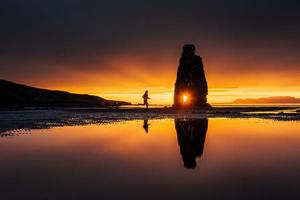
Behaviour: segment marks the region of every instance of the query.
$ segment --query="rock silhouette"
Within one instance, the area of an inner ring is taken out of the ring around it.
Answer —
[[[195,54],[195,46],[191,44],[183,45],[183,51],[180,60],[180,62],[177,73],[177,77],[175,85],[174,100],[174,107],[179,108],[199,108],[208,107],[207,100],[208,88],[206,79],[203,65],[201,57]]]
[[[185,168],[190,169],[192,169],[196,167],[196,158],[202,156],[205,143],[206,134],[208,126],[208,120],[209,119],[206,118],[202,119],[191,119],[186,121],[182,120],[179,120],[175,119],[175,126],[177,134],[178,144],[180,147],[180,151],[184,164]]]

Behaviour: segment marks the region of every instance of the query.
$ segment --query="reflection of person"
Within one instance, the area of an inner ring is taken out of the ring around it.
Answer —
[[[181,153],[184,164],[185,167],[190,169],[196,167],[196,157],[200,157],[202,156],[204,147],[206,134],[208,126],[208,119],[204,118],[206,119],[192,119],[187,121],[179,120],[175,119],[175,126],[177,134],[178,143],[180,147],[180,153]]]
[[[147,89],[142,97],[144,100],[144,104],[142,105],[146,105],[147,110],[148,108],[148,99],[150,99],[148,95],[148,91]]]
[[[148,133],[148,129],[150,124],[148,124],[148,119],[144,119],[144,122],[143,127],[146,133]]]

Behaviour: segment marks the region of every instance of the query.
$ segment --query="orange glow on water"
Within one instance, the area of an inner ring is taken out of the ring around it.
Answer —
[[[211,189],[207,192],[215,191],[215,185],[223,187],[229,184],[230,196],[234,188],[240,188],[245,182],[245,176],[257,177],[249,185],[261,184],[261,177],[267,176],[269,180],[264,188],[274,183],[270,189],[271,193],[278,185],[278,181],[285,180],[289,181],[287,188],[297,188],[297,179],[299,162],[300,122],[292,122],[251,119],[226,119],[218,118],[208,119],[208,129],[204,132],[198,129],[198,123],[188,123],[183,114],[182,119],[185,123],[176,129],[176,120],[172,119],[149,120],[149,130],[147,134],[143,128],[144,120],[132,121],[126,121],[110,124],[78,126],[69,126],[29,131],[33,134],[27,134],[0,139],[0,151],[5,152],[5,156],[0,156],[0,173],[3,178],[5,174],[9,188],[14,188],[10,180],[18,180],[25,184],[30,180],[30,184],[35,188],[41,186],[47,186],[48,177],[61,181],[64,186],[70,185],[69,192],[75,188],[95,188],[95,194],[99,192],[99,186],[103,185],[108,188],[122,192],[122,196],[132,194],[131,189],[138,184],[145,191],[152,187],[163,188],[167,185],[173,188],[184,188],[184,192],[191,188],[197,193],[208,185]],[[186,169],[184,155],[194,155],[197,153],[195,169]],[[129,185],[130,192],[123,194],[124,185]],[[196,142],[203,137],[203,133],[205,138],[204,143]],[[45,180],[41,183],[41,178],[46,176]],[[111,197],[112,193],[110,191],[107,196]],[[150,190],[149,196],[155,190]],[[87,190],[89,195],[91,190]]]
[[[9,140],[0,140],[0,151],[7,152],[15,159],[24,154],[34,155],[33,153],[36,149],[45,154],[54,149],[58,152],[63,152],[63,155],[68,155],[80,160],[93,160],[102,164],[102,157],[108,157],[116,159],[120,162],[129,162],[147,168],[148,166],[162,168],[170,174],[170,167],[181,168],[181,161],[174,121],[174,119],[166,119],[164,120],[150,120],[149,134],[144,132],[142,121],[130,121],[119,123],[103,125],[71,126],[40,130],[30,131],[35,134],[23,135],[18,137],[14,137]],[[276,122],[269,120],[248,119],[246,120],[237,119],[231,120],[220,118],[208,120],[208,130],[206,136],[203,159],[201,166],[206,170],[211,169],[204,167],[210,166],[215,168],[226,167],[226,165],[245,164],[257,163],[263,166],[278,162],[278,159],[286,160],[300,154],[297,141],[300,140],[299,133],[300,123],[290,122]],[[290,155],[278,157],[278,152],[282,155]],[[2,157],[0,161],[4,161],[6,157]],[[18,144],[19,148],[15,148]]]

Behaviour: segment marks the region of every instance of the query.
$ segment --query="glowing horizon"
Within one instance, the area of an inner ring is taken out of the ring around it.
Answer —
[[[168,56],[158,62],[159,69],[152,69],[153,62],[143,57],[134,57],[128,56],[106,63],[105,71],[102,70],[101,63],[91,69],[85,70],[84,64],[77,70],[70,69],[71,66],[66,66],[62,65],[59,70],[49,74],[37,74],[33,73],[29,76],[25,76],[21,73],[4,76],[8,80],[32,86],[37,87],[55,90],[61,90],[76,93],[95,95],[112,100],[128,101],[135,104],[143,102],[141,97],[145,90],[149,90],[150,104],[158,104],[169,105],[173,104],[173,95],[179,56],[181,48],[177,48],[177,53],[170,57]],[[298,78],[300,72],[298,68],[294,67],[286,70],[280,70],[276,67],[271,71],[272,64],[270,63],[264,67],[258,67],[261,61],[257,61],[255,67],[245,69],[230,59],[221,61],[207,54],[203,54],[204,66],[209,89],[208,98],[208,103],[228,103],[240,98],[253,98],[277,96],[291,96],[300,98],[300,85]],[[273,67],[279,64],[273,63]],[[45,67],[51,68],[49,64]],[[226,66],[232,67],[226,69]]]
[[[115,57],[109,62],[103,63],[99,61],[93,61],[92,63],[82,64],[75,69],[75,65],[48,64],[44,63],[45,69],[54,69],[47,73],[35,73],[38,69],[31,69],[26,77],[21,73],[10,73],[4,76],[8,80],[36,87],[57,90],[94,95],[113,100],[128,101],[135,104],[143,102],[141,97],[145,90],[149,90],[150,99],[149,104],[164,104],[168,105],[173,104],[173,94],[177,68],[181,50],[181,47],[172,50],[172,56],[168,52],[158,55],[156,54],[146,57],[142,55],[135,57],[132,55],[122,55]],[[245,64],[240,59],[232,59],[232,55],[222,59],[217,59],[218,55],[213,55],[205,50],[200,49],[196,52],[202,56],[209,89],[208,98],[208,103],[228,103],[240,98],[254,98],[276,96],[287,96],[300,97],[300,85],[298,78],[300,72],[297,63],[291,64],[284,69],[280,68],[281,63],[274,61],[263,62],[258,59],[254,62],[250,63],[248,58],[244,58],[245,63],[251,64],[252,68],[247,68]],[[148,57],[155,57],[155,62]]]
[[[225,88],[227,89],[221,88],[209,89],[208,102],[213,104],[220,103],[230,103],[237,99],[258,98],[264,97],[283,96],[290,96],[298,98],[300,97],[300,88],[290,88],[290,90],[286,91],[285,88]],[[127,101],[130,99],[132,100],[131,102],[135,104],[142,102],[142,93],[136,93],[99,93],[94,95],[100,96],[107,99]],[[151,96],[150,104],[158,104],[169,105],[173,104],[173,90],[162,92],[161,93],[157,92],[151,93],[151,89],[149,92],[150,98]]]
[[[116,89],[109,91],[106,89],[102,92],[98,92],[98,90],[93,91],[93,90],[88,91],[87,89],[78,89],[72,88],[71,90],[66,87],[59,88],[55,87],[48,87],[48,89],[61,90],[75,93],[95,95],[106,99],[113,100],[125,101],[130,102],[134,104],[142,103],[142,96],[145,90],[148,90],[150,98],[149,103],[159,105],[172,105],[173,103],[174,88],[160,87],[149,87],[151,88],[144,87],[130,89],[129,87],[126,91],[121,91],[122,88]],[[208,97],[208,102],[212,104],[225,103],[230,103],[237,99],[258,98],[264,97],[283,96],[289,96],[293,97],[300,98],[300,87],[261,87],[252,88],[248,87],[230,87],[226,88],[209,88]]]

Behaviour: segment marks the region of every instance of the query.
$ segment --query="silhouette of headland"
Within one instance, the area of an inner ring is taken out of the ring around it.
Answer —
[[[1,95],[0,102],[0,109],[5,108],[18,109],[22,109],[25,107],[61,107],[100,107],[113,106],[128,105],[131,104],[127,102],[108,100],[97,96],[82,94],[76,94],[63,91],[57,91],[37,88],[24,85],[4,80],[0,80],[0,91]]]
[[[196,168],[196,158],[202,156],[204,148],[207,129],[208,127],[208,120],[209,119],[206,118],[202,119],[191,119],[186,121],[182,120],[175,119],[175,126],[177,134],[178,143],[180,147],[180,152],[184,163],[184,167],[188,169],[192,169]]]
[[[238,99],[230,103],[235,104],[299,104],[300,102],[300,98],[298,98],[290,96],[272,96],[272,97],[254,98],[242,99]]]
[[[206,108],[211,106],[207,102],[208,87],[205,75],[202,59],[201,57],[195,54],[196,47],[192,44],[184,45],[177,72],[177,76],[175,86],[174,98],[174,102],[173,106],[176,108]]]

